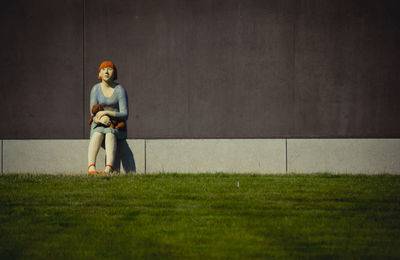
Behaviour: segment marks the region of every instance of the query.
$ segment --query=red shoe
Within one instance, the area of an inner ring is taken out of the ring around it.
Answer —
[[[99,173],[96,171],[89,171],[89,168],[93,166],[95,166],[95,164],[92,164],[88,166],[88,174],[91,175]]]
[[[111,171],[107,173],[112,174],[114,171],[112,165],[108,165],[107,163],[106,168],[109,167],[110,167]],[[105,170],[104,173],[106,173]]]

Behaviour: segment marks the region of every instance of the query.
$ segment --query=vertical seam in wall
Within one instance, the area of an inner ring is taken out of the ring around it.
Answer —
[[[147,174],[147,139],[143,140],[145,141],[144,144],[144,174]]]
[[[83,5],[82,10],[82,27],[83,25],[82,32],[82,38],[83,36],[82,43],[82,66],[82,81],[83,79],[82,86],[82,128],[83,126],[82,133],[82,137],[84,140],[85,136],[85,124],[86,126],[85,117],[85,71],[85,0],[82,1]]]
[[[292,71],[293,75],[292,80],[292,99],[294,110],[295,111],[292,110],[295,116],[296,110],[296,33],[297,27],[296,29],[297,15],[297,9],[296,7],[297,3],[293,1],[293,7],[292,5],[293,11],[292,15],[293,29],[293,49],[292,53],[293,57],[293,67]],[[290,134],[294,134],[296,131],[296,122],[293,118],[292,125],[292,133]],[[296,116],[293,117],[296,118]]]
[[[286,173],[288,173],[288,156],[287,141],[287,137],[285,140],[285,155],[286,169]]]
[[[1,170],[0,168],[1,172],[0,173],[4,173],[4,163],[3,165],[4,159],[3,161],[4,153],[4,143],[2,138],[1,143]]]

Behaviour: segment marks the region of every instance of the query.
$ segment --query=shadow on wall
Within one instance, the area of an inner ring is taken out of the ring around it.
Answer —
[[[114,169],[120,172],[130,173],[136,172],[136,166],[134,158],[134,155],[126,140],[126,139],[122,140],[119,140],[117,146],[116,158],[114,164]]]
[[[135,173],[136,171],[136,166],[135,162],[134,155],[126,140],[126,139],[122,140],[118,140],[117,146],[116,157],[114,162],[113,169],[119,172],[124,173]],[[102,148],[105,149],[104,143],[103,141]]]

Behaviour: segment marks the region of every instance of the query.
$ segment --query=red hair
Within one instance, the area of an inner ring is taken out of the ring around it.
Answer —
[[[101,69],[108,67],[112,68],[114,71],[113,76],[113,80],[116,80],[117,78],[117,70],[115,65],[110,61],[105,61],[103,62],[102,62],[99,68],[99,71],[98,71],[100,74]],[[98,79],[101,79],[100,75],[99,77],[98,75]]]

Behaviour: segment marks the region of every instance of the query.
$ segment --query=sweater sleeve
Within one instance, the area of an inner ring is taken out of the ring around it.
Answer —
[[[116,112],[115,117],[116,119],[123,120],[127,120],[129,114],[128,107],[128,101],[125,89],[121,86],[121,88],[119,92],[118,100],[119,108],[119,112]]]
[[[90,112],[89,112],[92,116],[92,107],[96,104],[98,103],[97,98],[97,90],[96,86],[97,85],[93,86],[90,94]]]

